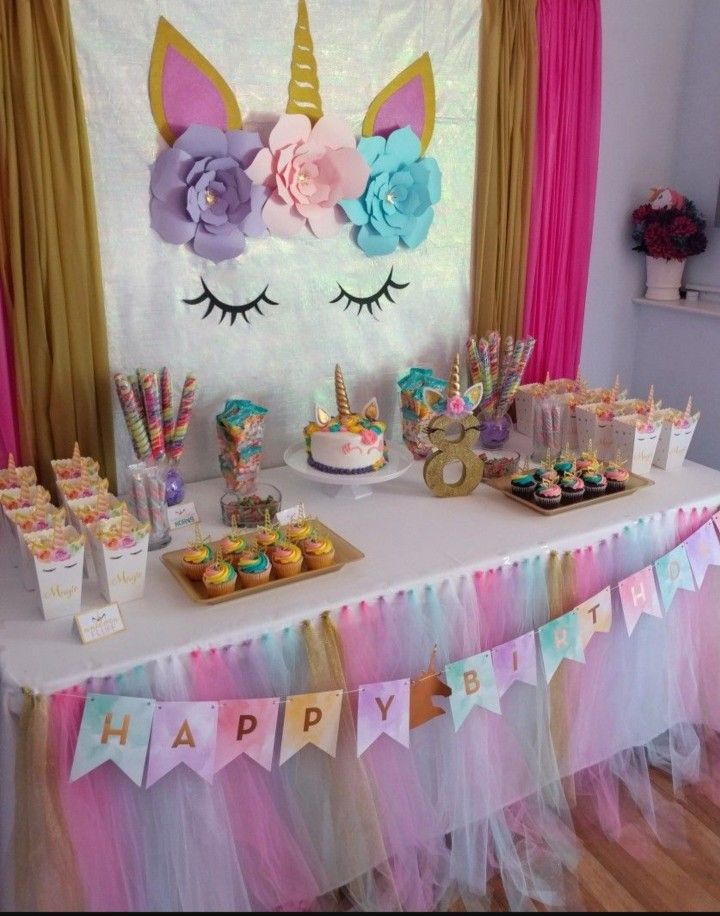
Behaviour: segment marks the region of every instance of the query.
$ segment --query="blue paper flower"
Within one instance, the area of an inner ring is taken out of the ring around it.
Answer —
[[[368,256],[389,254],[397,248],[401,239],[408,248],[414,248],[425,240],[434,215],[432,205],[439,201],[441,192],[441,174],[436,160],[430,157],[420,158],[420,140],[409,126],[393,131],[387,139],[377,136],[360,139],[357,149],[370,165],[370,176],[364,193],[356,199],[341,200],[340,204],[351,221],[359,227],[357,243]]]

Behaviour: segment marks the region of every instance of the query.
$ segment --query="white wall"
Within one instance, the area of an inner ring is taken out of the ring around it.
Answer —
[[[638,319],[631,299],[642,292],[645,258],[631,249],[629,213],[634,206],[646,199],[650,185],[675,184],[676,151],[683,76],[696,0],[603,0],[603,71],[600,152],[595,216],[580,371],[594,384],[607,384],[619,373],[624,384],[632,384]],[[715,145],[715,164],[720,160],[720,143]],[[720,3],[709,0],[709,4],[720,8]]]
[[[684,278],[705,285],[720,286],[720,229],[713,228],[720,175],[720,0],[694,0],[694,13],[683,81],[679,117],[674,174],[676,187],[693,200],[704,214],[708,222],[708,249],[702,255],[688,259]],[[716,333],[720,335],[720,326]]]
[[[720,286],[720,230],[712,228],[720,177],[720,15],[719,0],[693,0],[690,37],[682,81],[671,184],[695,201],[708,220],[708,251],[687,261],[685,277],[701,284]],[[672,406],[682,406],[690,393],[703,413],[688,455],[696,461],[720,468],[720,399],[717,395],[719,374],[716,368],[720,349],[720,319],[642,307],[638,311],[642,319],[637,336],[635,350],[634,387],[642,391],[651,380],[665,401]]]

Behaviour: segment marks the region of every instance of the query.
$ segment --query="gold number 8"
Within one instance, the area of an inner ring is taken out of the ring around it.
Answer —
[[[433,418],[427,430],[430,442],[437,450],[426,459],[423,474],[426,485],[439,497],[469,495],[479,484],[483,476],[484,462],[471,450],[479,435],[478,420],[472,413],[462,418],[458,419],[443,415]],[[444,477],[446,465],[454,460],[461,461],[462,471],[459,481],[447,484]],[[449,427],[460,427],[460,436],[456,439],[447,439],[447,431]]]

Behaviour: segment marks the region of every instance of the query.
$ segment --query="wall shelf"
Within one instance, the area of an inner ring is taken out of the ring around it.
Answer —
[[[701,315],[720,319],[720,304],[705,302],[699,300],[693,301],[683,300],[665,301],[653,300],[642,298],[633,298],[633,303],[637,305],[646,306],[673,311],[680,314],[686,314]]]

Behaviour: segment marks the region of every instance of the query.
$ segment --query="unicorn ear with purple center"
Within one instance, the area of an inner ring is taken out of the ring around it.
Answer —
[[[273,235],[288,238],[308,229],[319,239],[336,236],[344,226],[355,225],[357,243],[367,256],[393,253],[400,244],[412,249],[426,239],[441,192],[441,174],[435,159],[423,155],[431,140],[435,118],[434,80],[429,56],[426,52],[388,84],[370,104],[362,125],[362,137],[358,143],[351,128],[340,118],[323,112],[306,2],[299,0],[286,111],[272,128],[265,146],[256,132],[243,130],[241,110],[230,87],[207,59],[164,18],[159,19],[149,71],[149,96],[154,119],[168,147],[158,155],[151,172],[151,225],[169,244],[191,244],[196,254],[218,263],[244,253],[247,238]]]

